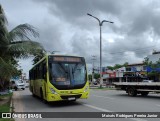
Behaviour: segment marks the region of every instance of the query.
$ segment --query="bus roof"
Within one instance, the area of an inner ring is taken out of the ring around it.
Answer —
[[[65,56],[76,57],[80,57],[81,58],[83,56],[70,55],[69,55],[61,54],[63,55],[59,54],[47,54],[35,64],[33,66],[29,71],[31,70],[37,65],[41,62],[46,58],[49,56]]]

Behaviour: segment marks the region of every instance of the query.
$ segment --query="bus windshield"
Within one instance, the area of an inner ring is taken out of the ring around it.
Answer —
[[[81,88],[85,85],[86,81],[86,67],[84,62],[80,62],[76,63],[72,62],[73,63],[67,62],[54,62],[50,64],[49,63],[50,73],[50,82],[58,89],[76,89]]]

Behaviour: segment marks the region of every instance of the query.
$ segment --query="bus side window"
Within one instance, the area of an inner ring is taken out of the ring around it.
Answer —
[[[35,81],[36,77],[36,68],[33,69],[33,75],[34,73],[33,78]]]
[[[48,66],[49,70],[49,80],[52,80],[52,63],[49,63],[49,68]]]
[[[43,70],[42,75],[43,73],[43,79],[47,80],[47,76],[46,75],[47,71],[46,67],[46,63],[43,63]]]
[[[43,79],[43,65],[41,63],[39,66],[39,79]]]

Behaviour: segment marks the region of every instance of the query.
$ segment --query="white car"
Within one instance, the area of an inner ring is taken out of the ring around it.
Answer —
[[[19,88],[20,89],[25,90],[25,84],[23,80],[15,80],[17,81],[12,81],[12,89],[15,89],[16,92]]]
[[[29,81],[27,79],[25,82],[25,86],[26,88],[29,87]]]

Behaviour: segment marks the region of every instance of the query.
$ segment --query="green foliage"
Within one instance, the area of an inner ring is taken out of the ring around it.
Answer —
[[[150,59],[146,57],[145,59],[144,57],[144,62],[143,60],[144,65],[151,67],[153,69],[160,68],[160,59],[154,63],[151,61],[148,60]],[[148,77],[158,77],[160,73],[160,72],[155,71],[155,70],[152,71],[147,73]]]
[[[92,80],[92,74],[89,74],[88,76],[89,80]]]
[[[126,67],[128,64],[128,62],[123,63],[125,64],[119,65],[121,64],[116,64],[113,66],[108,66],[106,67],[110,70],[114,70],[118,69],[122,67]]]
[[[106,67],[110,70],[114,70],[114,67],[110,66],[108,66]]]
[[[40,50],[37,50],[34,54],[35,58],[34,56],[33,62],[33,66],[35,64],[45,56],[45,52]]]
[[[94,76],[95,80],[96,79],[100,78],[100,74],[99,73],[95,73]]]
[[[100,74],[96,73],[94,73],[94,79],[96,79],[100,78]],[[92,81],[92,74],[90,74],[88,76],[90,81],[91,79]]]
[[[31,56],[29,55],[37,56],[37,52],[40,52],[44,50],[40,43],[36,42],[31,40],[30,37],[35,38],[35,37],[39,37],[39,34],[33,26],[28,24],[23,24],[19,25],[11,30],[12,31],[8,31],[7,26],[8,23],[3,10],[2,6],[0,4],[0,86],[1,86],[0,88],[5,88],[4,85],[5,81],[9,81],[11,77],[15,75],[19,75],[21,72],[22,71],[17,69],[18,63],[16,60],[16,58],[26,58]]]

